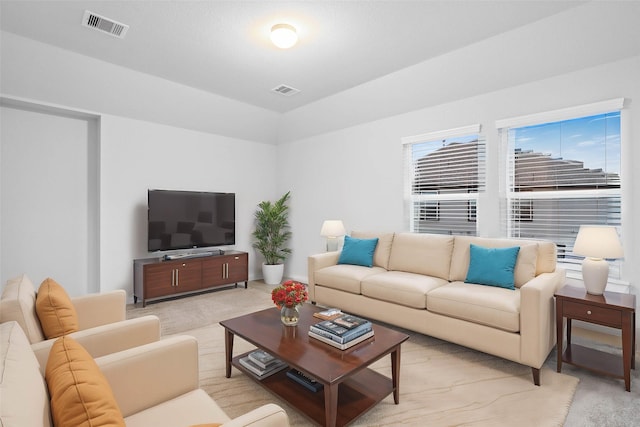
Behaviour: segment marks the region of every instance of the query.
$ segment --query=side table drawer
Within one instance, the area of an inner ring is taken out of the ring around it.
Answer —
[[[563,313],[566,317],[598,324],[603,325],[620,328],[622,324],[622,313],[618,310],[599,307],[595,307],[591,305],[584,304],[568,301],[564,301],[563,306]]]

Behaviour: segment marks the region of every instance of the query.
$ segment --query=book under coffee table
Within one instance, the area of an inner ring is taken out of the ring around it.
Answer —
[[[310,304],[304,304],[300,309],[300,320],[296,327],[284,327],[280,320],[280,311],[276,307],[219,322],[225,329],[226,378],[230,378],[232,365],[246,374],[269,391],[283,399],[313,421],[323,426],[341,426],[348,425],[393,392],[395,404],[399,404],[400,345],[410,337],[405,334],[379,325],[373,324],[374,336],[346,350],[340,350],[308,336],[309,327],[319,321],[312,313],[322,310]],[[286,376],[286,369],[261,380],[244,368],[238,361],[248,353],[233,356],[233,342],[236,335],[278,358],[291,367],[315,379],[324,386],[319,392],[312,392]],[[388,354],[391,358],[391,379],[367,367]]]

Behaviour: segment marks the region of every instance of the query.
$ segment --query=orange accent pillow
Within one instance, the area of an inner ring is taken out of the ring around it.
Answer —
[[[63,287],[51,278],[47,278],[42,283],[36,295],[36,312],[42,328],[43,332],[47,339],[56,338],[79,330],[76,310],[73,305],[70,298]]]
[[[213,423],[209,424],[201,424],[189,426],[192,427],[218,427],[222,425],[223,424],[216,423]]]
[[[49,391],[51,402],[51,412],[54,425],[59,426],[126,427],[125,423],[110,386],[108,382],[93,359],[85,349],[69,336],[64,336],[55,341],[51,349],[45,372],[45,377]]]

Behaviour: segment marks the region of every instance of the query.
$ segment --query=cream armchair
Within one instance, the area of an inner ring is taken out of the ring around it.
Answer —
[[[77,341],[94,357],[97,357],[160,340],[160,320],[155,316],[146,316],[135,319],[126,320],[126,292],[122,290],[70,298],[77,314],[79,331],[69,334]],[[43,372],[54,339],[46,339],[36,312],[36,293],[33,283],[25,274],[7,281],[0,300],[0,323],[16,321],[26,335],[30,343]]]
[[[86,412],[102,413],[104,407],[112,407],[109,402],[95,403],[105,396],[114,397],[118,408],[117,418],[124,421],[127,427],[182,427],[210,423],[218,423],[225,427],[251,426],[256,427],[289,427],[289,418],[282,408],[274,404],[267,404],[231,420],[199,385],[198,346],[196,339],[189,336],[176,336],[95,359],[95,364],[108,383],[107,390],[82,399],[65,400],[61,409],[59,398],[49,394],[48,388],[58,380],[55,369],[47,372],[46,380],[41,373],[29,342],[16,322],[8,322],[0,325],[0,389],[0,424],[4,427],[52,427],[51,411],[54,406],[65,415],[71,412],[77,412],[80,404],[82,417],[92,417]],[[75,350],[71,357],[74,363],[67,363],[70,370],[77,369],[79,384],[87,371],[80,372],[81,367],[87,366]],[[70,377],[66,371],[59,375],[64,378]],[[83,389],[78,387],[78,393],[83,394]]]
[[[207,423],[221,423],[223,427],[240,426],[261,426],[284,427],[289,425],[288,417],[285,411],[275,404],[267,404],[232,420],[222,410],[199,386],[198,347],[197,340],[190,336],[175,336],[154,343],[96,359],[98,365],[108,381],[125,419],[127,427],[166,426],[188,426]]]

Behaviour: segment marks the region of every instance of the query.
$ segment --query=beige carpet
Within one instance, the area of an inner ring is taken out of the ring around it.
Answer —
[[[392,396],[388,397],[352,425],[359,426],[426,425],[435,426],[562,426],[579,380],[544,367],[541,372],[542,387],[533,386],[530,368],[482,353],[416,333],[406,331],[411,337],[402,347],[400,390],[400,405],[394,405]],[[282,406],[289,415],[292,427],[311,425],[305,417],[234,369],[230,379],[224,377],[224,343],[223,328],[216,322],[229,318],[272,306],[266,285],[259,282],[250,282],[250,289],[230,289],[187,298],[151,304],[144,308],[131,306],[128,311],[129,318],[148,314],[156,314],[162,319],[163,335],[184,333],[195,336],[199,341],[200,355],[201,385],[232,418],[268,402],[274,402]],[[376,370],[390,377],[390,358],[386,357],[371,366]],[[250,350],[253,346],[237,338],[234,351],[239,352]]]

